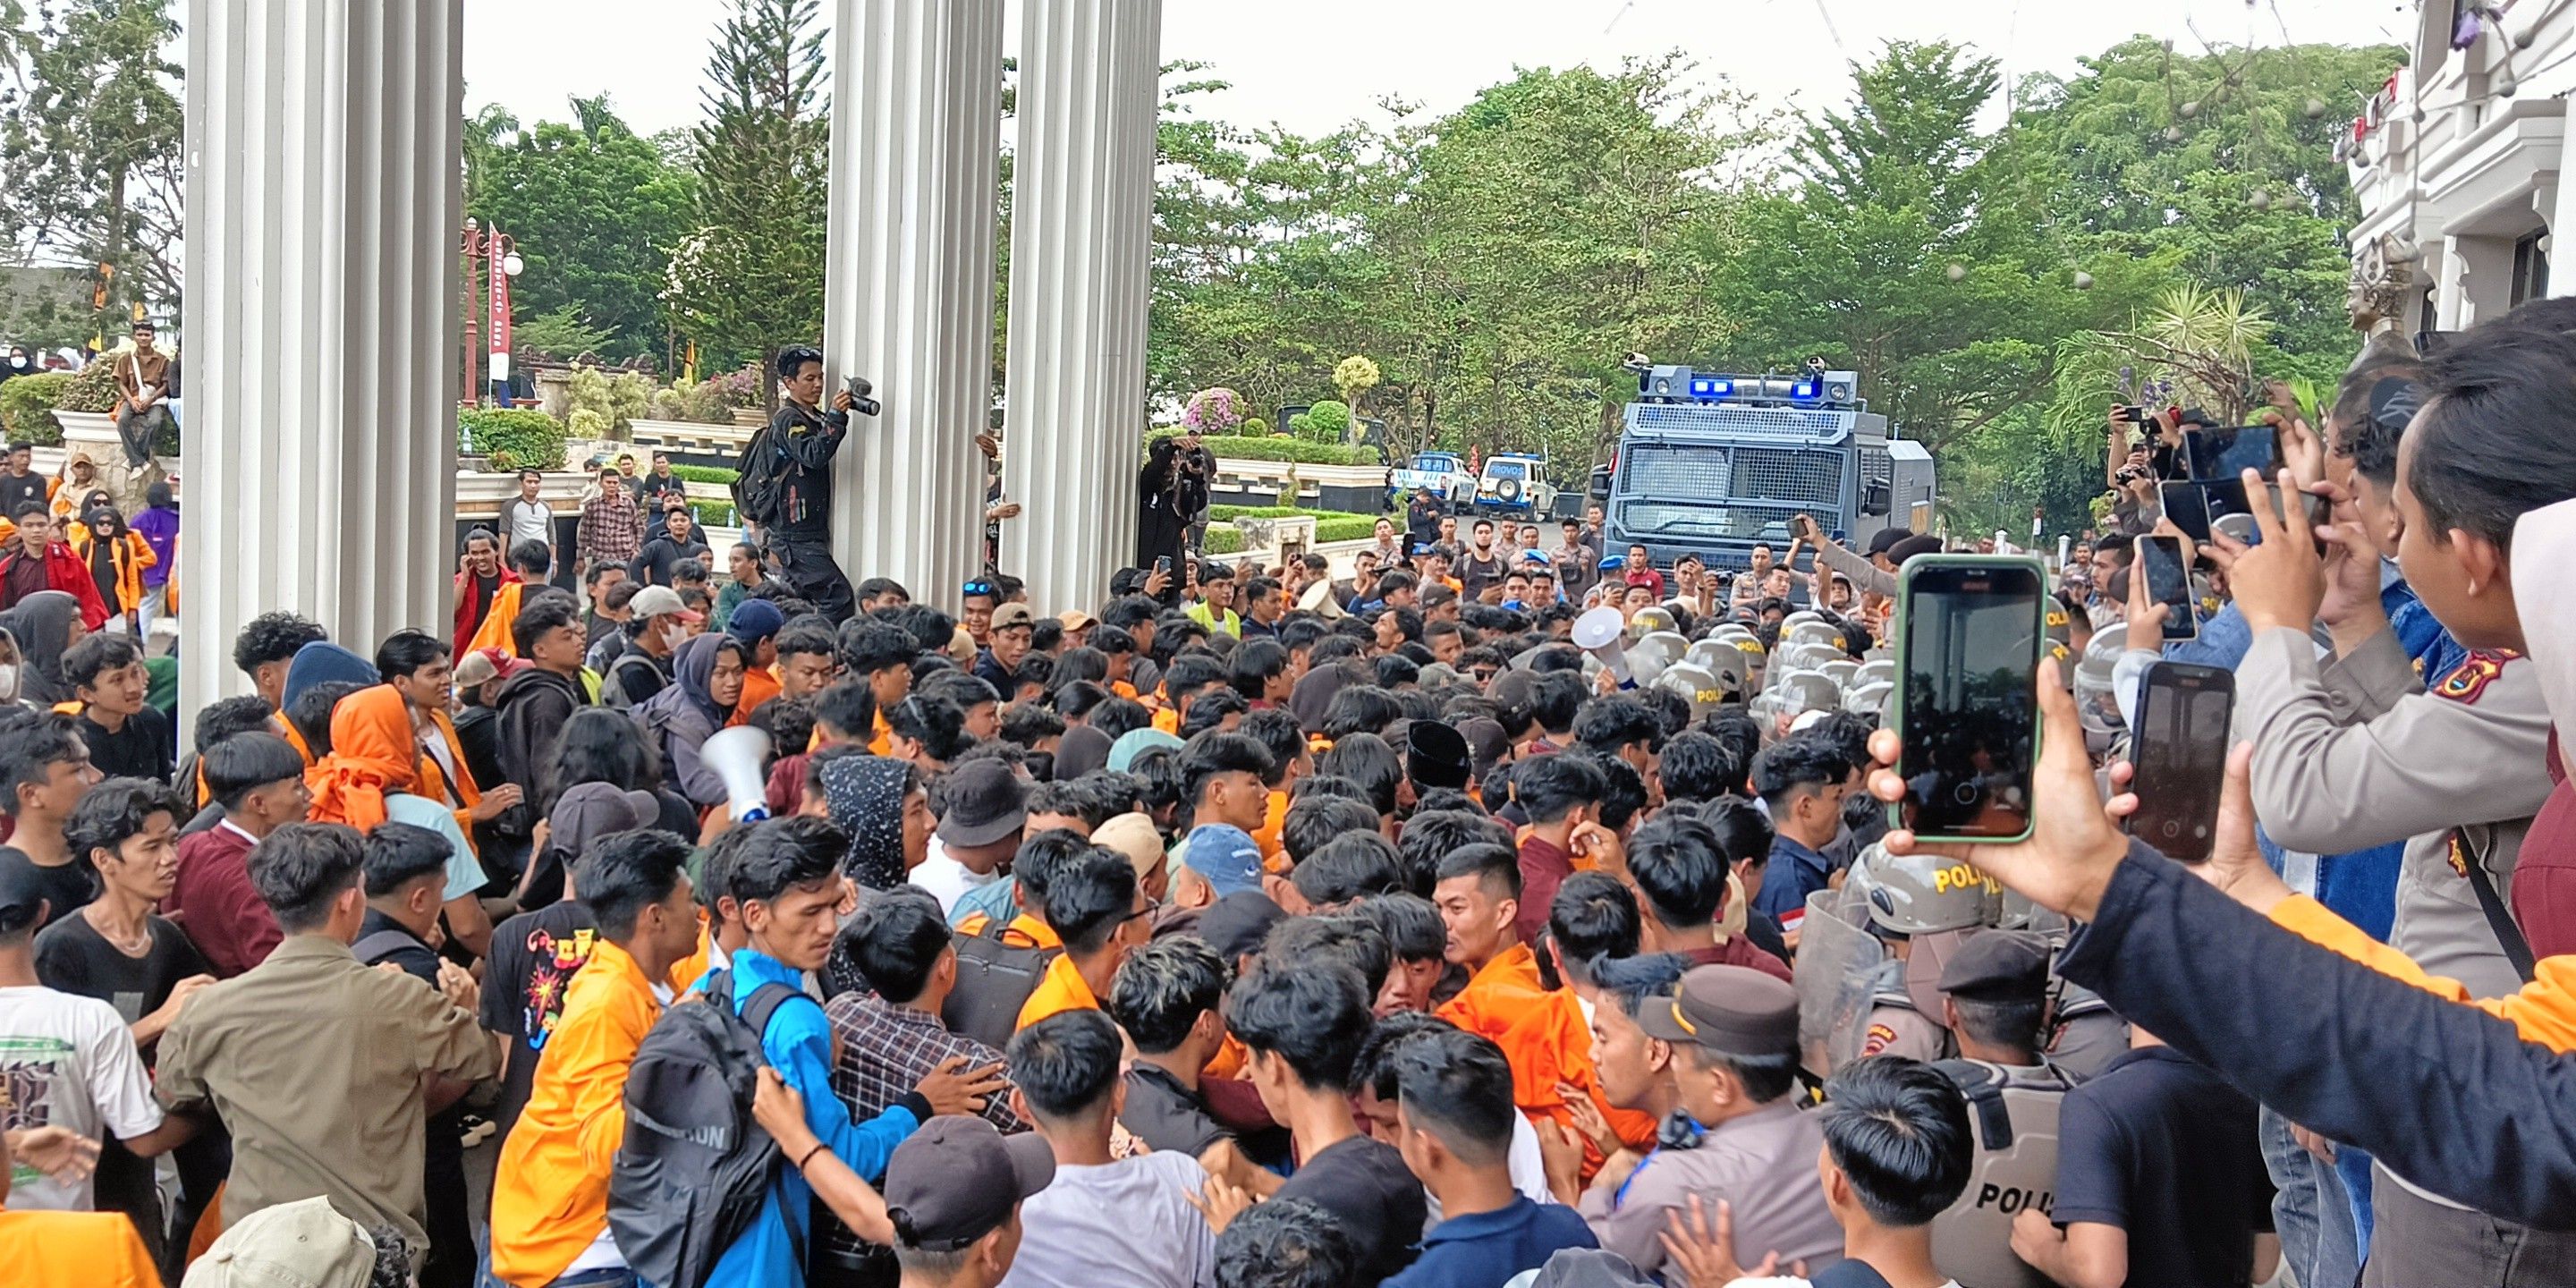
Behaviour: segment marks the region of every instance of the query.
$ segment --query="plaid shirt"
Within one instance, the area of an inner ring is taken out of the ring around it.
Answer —
[[[606,489],[583,504],[576,530],[577,552],[594,565],[610,562],[629,564],[641,550],[645,516],[625,488],[619,486]]]
[[[834,997],[826,1007],[836,1046],[832,1086],[850,1106],[855,1121],[866,1121],[914,1090],[922,1078],[951,1056],[964,1056],[966,1070],[1005,1063],[1003,1053],[975,1039],[949,1031],[937,1016],[908,1008],[892,1006],[877,996],[853,992]],[[874,1249],[824,1213],[826,1247],[843,1256],[886,1254],[883,1248]],[[982,1116],[1005,1134],[1026,1130],[1026,1125],[1011,1111],[1008,1090],[988,1097]]]

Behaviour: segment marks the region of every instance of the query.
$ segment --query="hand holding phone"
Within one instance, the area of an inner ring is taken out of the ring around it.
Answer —
[[[2127,821],[2128,830],[2176,861],[2195,864],[2209,860],[2214,843],[2235,693],[2232,673],[2218,668],[2161,661],[2149,668],[2138,702],[2130,752],[2137,807]]]
[[[1910,559],[1900,575],[1897,693],[1890,709],[1904,750],[1897,768],[1905,789],[1890,822],[1923,840],[2011,841],[2030,834],[2037,739],[2036,678],[2044,636],[2045,573],[2034,559],[2007,556],[1937,555]]]
[[[2189,573],[2190,557],[2180,537],[2149,535],[2136,539],[2131,588],[2132,613],[2137,615],[2160,605],[2164,610],[2161,621],[2161,638],[2166,641],[2195,638],[2199,628]]]

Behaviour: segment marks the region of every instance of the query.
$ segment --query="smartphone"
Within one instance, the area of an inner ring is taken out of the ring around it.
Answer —
[[[2267,425],[2251,425],[2225,429],[2188,429],[2183,431],[2185,468],[2191,478],[2204,481],[2239,480],[2242,471],[2251,467],[2269,479],[2279,468],[2277,428]]]
[[[2182,541],[2175,537],[2150,535],[2136,539],[2134,575],[2144,575],[2146,593],[2151,601],[2164,603],[2169,611],[2163,627],[2163,639],[2172,640],[2196,638],[2198,628],[2188,567],[2184,561]]]
[[[2226,479],[2201,484],[2210,529],[2222,533],[2243,544],[2260,545],[2260,528],[2254,516],[2250,496],[2241,479]],[[2330,506],[2322,497],[2299,493],[2310,526],[2327,521]],[[2276,521],[2286,522],[2281,489],[2277,484],[2266,484],[2263,490],[2266,503]]]
[[[1169,574],[1173,566],[1173,562],[1170,556],[1165,555],[1156,557],[1154,569],[1157,573]]]
[[[2032,826],[2033,773],[2038,744],[2036,670],[2045,642],[2046,574],[2036,559],[2016,556],[1924,555],[1908,561],[1899,576],[1897,698],[1889,710],[1904,749],[1897,769],[1909,787],[1904,799],[1891,807],[1891,821],[1927,841],[2012,841],[2028,836]]]
[[[2148,668],[2138,704],[2130,751],[2138,807],[2127,821],[2128,829],[2171,858],[2186,863],[2206,863],[2212,852],[2235,696],[2232,673],[2224,669],[2176,662],[2159,662]]]
[[[2119,408],[2117,418],[2122,422],[2135,425],[2144,425],[2147,420],[2147,410],[2144,406],[2132,405]]]
[[[2206,543],[2210,538],[2211,510],[2202,484],[2186,481],[2167,481],[2160,484],[2160,500],[2164,517],[2179,530],[2196,542]],[[2240,481],[2237,494],[2242,493]]]

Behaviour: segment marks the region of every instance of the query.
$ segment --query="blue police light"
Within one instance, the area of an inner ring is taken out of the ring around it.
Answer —
[[[1790,398],[1799,401],[1811,401],[1819,399],[1822,393],[1820,381],[1810,379],[1794,381],[1790,387]]]
[[[1720,399],[1730,396],[1733,392],[1733,381],[1724,379],[1697,377],[1691,380],[1689,388],[1692,397],[1698,399]]]

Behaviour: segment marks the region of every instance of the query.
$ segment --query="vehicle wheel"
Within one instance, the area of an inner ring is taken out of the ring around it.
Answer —
[[[1519,501],[1522,494],[1522,484],[1517,480],[1507,478],[1498,481],[1495,489],[1498,499],[1508,506]]]

